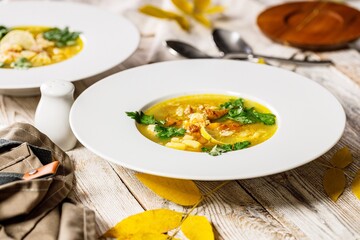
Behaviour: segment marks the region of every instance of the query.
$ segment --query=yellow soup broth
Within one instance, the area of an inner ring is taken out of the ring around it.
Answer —
[[[79,37],[70,44],[72,45],[57,46],[55,41],[46,40],[43,33],[53,28],[42,26],[19,26],[11,28],[7,34],[0,40],[0,63],[2,68],[26,68],[44,66],[64,61],[78,54],[83,48],[83,40]],[[25,64],[15,64],[20,61],[25,62]]]
[[[143,112],[147,115],[153,115],[156,120],[164,120],[164,126],[186,129],[184,136],[178,136],[167,139],[162,139],[158,137],[153,125],[149,125],[137,124],[139,131],[147,138],[157,143],[174,149],[199,152],[204,151],[203,148],[211,149],[216,145],[234,144],[239,142],[250,141],[250,146],[254,146],[267,140],[277,131],[277,124],[267,125],[261,122],[249,124],[245,124],[225,118],[228,110],[219,106],[226,102],[233,101],[239,98],[233,96],[213,94],[202,94],[198,95],[183,96],[163,101],[152,106]],[[258,103],[244,98],[244,107],[248,109],[253,108],[258,112],[263,113],[271,113],[269,109]]]

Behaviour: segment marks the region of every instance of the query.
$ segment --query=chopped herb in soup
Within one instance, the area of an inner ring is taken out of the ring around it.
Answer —
[[[0,68],[21,69],[26,69],[34,67],[44,66],[63,61],[72,57],[81,51],[83,47],[83,42],[79,36],[81,32],[72,32],[67,27],[63,29],[38,26],[24,26],[9,28],[4,27],[6,26],[0,26]]]
[[[125,113],[136,121],[137,127],[142,134],[149,139],[157,143],[174,149],[198,152],[206,152],[214,157],[226,152],[239,150],[262,143],[271,137],[277,129],[276,120],[276,116],[271,113],[269,109],[262,105],[253,101],[226,95],[204,94],[199,95],[183,96],[163,101],[154,105],[145,111]]]

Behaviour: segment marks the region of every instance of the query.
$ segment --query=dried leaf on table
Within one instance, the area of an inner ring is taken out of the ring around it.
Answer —
[[[107,231],[102,237],[110,237],[124,239],[131,239],[136,236],[140,237],[145,234],[160,234],[165,233],[171,230],[176,228],[180,225],[183,215],[183,214],[178,212],[166,209],[158,209],[154,210],[150,210],[137,214],[131,216],[121,221],[112,228]]]
[[[267,64],[265,59],[263,58],[259,58],[257,62],[259,64]]]
[[[175,19],[175,20],[182,29],[186,31],[189,31],[191,26],[190,27],[190,22],[184,17],[180,16]]]
[[[127,240],[167,240],[171,237],[169,235],[156,233],[142,233],[140,234],[136,234],[134,235],[130,238]],[[172,240],[179,240],[176,238],[172,238]]]
[[[139,8],[139,11],[143,13],[154,17],[168,19],[174,19],[179,16],[178,14],[168,11],[166,11],[155,6],[150,5],[146,5]]]
[[[175,21],[179,24],[181,28],[187,31],[190,29],[190,24],[186,18],[178,14],[174,13],[170,11],[166,11],[162,9],[155,6],[150,5],[146,5],[139,8],[139,11],[147,15],[152,16],[158,18],[170,20],[174,20]]]
[[[192,240],[210,240],[214,239],[214,235],[211,224],[210,223],[205,216],[190,216],[182,223],[181,228],[182,232],[184,233],[186,237]]]
[[[211,0],[194,0],[194,13],[202,13],[207,9],[209,8],[211,4]]]
[[[353,160],[352,159],[352,155],[348,147],[343,147],[343,148],[337,151],[334,155],[330,161],[333,166],[339,168],[344,168],[350,164]]]
[[[323,179],[323,183],[325,191],[330,198],[335,202],[336,202],[339,197],[343,192],[345,188],[346,182],[345,174],[344,174],[343,170],[335,168],[331,168],[326,171]]]
[[[223,12],[225,8],[220,5],[212,5],[210,0],[192,0],[194,1],[186,0],[171,0],[172,3],[180,10],[184,13],[184,16],[178,14],[174,12],[165,10],[152,5],[146,5],[139,8],[139,11],[147,15],[163,19],[172,20],[176,21],[180,26],[183,30],[190,31],[190,22],[187,17],[191,17],[203,25],[210,28],[212,27],[212,22],[205,16],[208,14],[214,14]]]
[[[225,9],[226,8],[220,5],[214,5],[216,6],[212,6],[205,10],[203,13],[208,14],[215,14],[224,12]]]
[[[201,14],[194,14],[193,16],[195,20],[196,20],[203,25],[209,28],[211,28],[212,24],[211,22],[205,15]]]
[[[186,14],[192,14],[194,6],[193,6],[192,2],[191,2],[187,0],[172,0],[172,2],[175,6]]]
[[[153,191],[158,195],[166,199],[183,206],[190,206],[194,205],[200,201],[202,197],[202,195],[200,191],[193,181],[189,180],[185,180],[169,178],[157,176],[141,173],[137,173],[136,176],[142,183]]]
[[[351,187],[351,189],[354,195],[359,199],[360,199],[360,171],[358,171],[354,179],[353,180]]]

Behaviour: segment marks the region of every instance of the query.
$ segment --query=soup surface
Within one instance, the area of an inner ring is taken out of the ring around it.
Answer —
[[[0,25],[0,67],[14,69],[27,69],[32,67],[36,67],[48,65],[60,62],[70,58],[79,53],[83,47],[83,42],[79,36],[80,32],[71,32],[67,27],[63,29],[40,26],[23,26],[8,28]]]
[[[198,95],[183,96],[163,101],[152,106],[143,112],[138,112],[126,113],[137,121],[137,128],[147,138],[157,143],[174,149],[199,152],[207,152],[211,155],[219,155],[225,152],[237,150],[256,145],[265,141],[271,137],[277,131],[276,117],[268,108],[256,102],[227,95],[209,94],[202,94]]]

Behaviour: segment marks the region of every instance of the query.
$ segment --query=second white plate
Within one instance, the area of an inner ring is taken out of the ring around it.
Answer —
[[[84,41],[84,47],[82,51],[74,57],[59,63],[41,67],[31,68],[27,70],[5,69],[0,69],[0,89],[11,90],[16,90],[20,93],[26,93],[26,89],[37,88],[45,81],[50,80],[58,80],[73,81],[80,80],[95,75],[111,68],[122,62],[132,54],[136,49],[140,39],[138,31],[132,23],[123,17],[119,16],[89,5],[68,2],[40,1],[14,1],[0,4],[1,25],[8,27],[25,26],[46,26],[63,28],[67,26],[73,31],[78,31],[82,32],[81,36]]]

